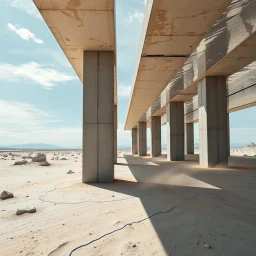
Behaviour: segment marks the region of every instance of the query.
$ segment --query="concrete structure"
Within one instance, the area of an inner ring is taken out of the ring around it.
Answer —
[[[200,141],[199,145],[200,165],[203,166],[212,167],[217,165],[221,165],[228,166],[229,146],[229,130],[227,108],[226,83],[226,77],[206,77],[199,82],[198,87],[199,109],[199,127]]]
[[[166,113],[167,119],[167,159],[171,161],[179,161],[184,160],[184,106],[183,102],[172,102],[167,104],[166,109],[167,115]]]
[[[151,140],[151,150],[150,150],[152,158],[153,157],[160,156],[161,154],[161,117],[157,116],[158,117],[151,117],[150,122]]]
[[[138,150],[137,135],[138,137],[137,132],[137,128],[133,128],[132,131],[132,154],[138,154]]]
[[[167,130],[170,134],[172,127],[176,126],[176,121],[170,121],[170,104],[177,102],[185,105],[184,113],[185,117],[183,122],[187,124],[185,128],[185,154],[193,153],[193,138],[192,123],[200,121],[200,165],[213,166],[227,163],[229,144],[229,136],[228,113],[256,105],[256,84],[255,80],[256,54],[256,14],[250,10],[256,10],[256,1],[247,0],[241,1],[204,1],[190,4],[186,1],[161,1],[149,1],[147,14],[144,21],[144,26],[142,34],[141,52],[139,56],[138,69],[131,97],[129,110],[126,121],[125,129],[129,130],[139,122],[146,122],[149,128],[152,117],[161,117],[161,124],[167,123]],[[217,98],[215,104],[222,103],[215,115],[208,115],[206,109],[211,113],[213,104],[207,92],[212,89],[202,85],[206,81],[210,81],[210,77],[227,77],[227,85],[223,83],[218,90],[222,95],[214,91]],[[208,23],[208,30],[199,34],[196,28],[200,30],[202,26],[197,26],[193,29],[195,16],[199,19],[204,15],[193,16],[195,15],[181,16],[177,15],[180,11],[184,14],[187,7],[187,14],[203,7],[205,3],[209,19],[213,18],[213,23]],[[170,61],[177,64],[181,57],[186,58],[182,67],[175,71],[171,68]],[[169,133],[168,143],[168,159],[178,159],[178,157],[171,157],[172,147],[170,143],[173,139]],[[202,36],[195,48],[191,43],[190,35]],[[198,88],[206,88],[206,92],[200,91],[200,106],[198,102]],[[214,7],[220,18],[212,14],[212,5],[219,5]],[[183,44],[178,41],[188,35],[188,41],[183,40]],[[182,34],[187,28],[194,33]],[[176,154],[181,156],[180,149],[176,149]],[[179,27],[178,21],[182,21],[183,27]],[[179,141],[176,133],[174,141]],[[166,82],[167,74],[171,78]],[[188,52],[187,47],[192,49]],[[146,99],[142,96],[147,95]]]
[[[146,122],[139,122],[137,128],[137,137],[138,153],[139,156],[146,156],[147,154],[147,130]]]
[[[70,0],[33,0],[41,14],[84,86],[83,117],[83,182],[112,182],[114,178],[114,163],[116,160],[116,138],[117,120],[116,113],[117,109],[116,68],[115,18],[114,0],[102,0],[98,1],[90,0],[82,0],[78,1]]]
[[[185,123],[184,129],[185,141],[185,155],[192,154],[194,154],[194,124],[192,123]]]
[[[118,114],[117,107],[115,104],[114,109],[114,163],[117,163],[117,137],[118,121]]]

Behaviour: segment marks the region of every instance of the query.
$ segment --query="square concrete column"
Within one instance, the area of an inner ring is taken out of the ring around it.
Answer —
[[[83,182],[87,183],[104,182],[113,182],[114,176],[114,52],[107,52],[85,51],[84,54],[83,77]]]
[[[184,102],[169,102],[166,107],[167,127],[167,159],[170,161],[180,161],[184,160],[184,106]]]
[[[192,123],[186,123],[184,129],[185,127],[185,155],[190,154],[194,154],[194,124]]]
[[[147,154],[147,148],[146,133],[146,129],[147,127],[146,122],[142,121],[143,122],[138,122],[137,127],[137,135],[138,151],[138,155],[141,156],[146,156]]]
[[[227,111],[227,102],[226,81],[226,77],[206,77],[199,82],[198,87],[199,113],[199,134],[200,142],[199,147],[200,161],[200,165],[203,166],[211,167],[219,165],[221,166],[225,166],[228,164],[229,148],[229,117]]]
[[[114,163],[117,163],[117,132],[118,126],[117,122],[118,124],[117,119],[117,105],[114,105]]]
[[[151,156],[153,157],[160,156],[161,154],[161,116],[153,116],[150,118],[150,122],[151,140]]]
[[[138,150],[137,137],[137,128],[132,128],[132,154],[138,154]]]

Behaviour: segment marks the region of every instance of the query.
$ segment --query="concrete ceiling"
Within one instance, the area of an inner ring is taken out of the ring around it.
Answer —
[[[183,65],[189,56],[196,48],[200,42],[225,10],[231,0],[199,0],[195,1],[187,0],[148,0],[146,10],[137,65],[137,71],[132,92],[128,113],[126,121],[125,129],[129,130],[135,126],[142,116],[155,101],[162,91],[178,71]]]
[[[114,1],[115,0],[34,0],[34,2],[55,38],[80,79],[83,83],[83,51],[112,51],[116,52],[115,35]],[[116,71],[115,74],[115,104],[117,104],[116,81]],[[114,64],[116,66],[116,60]]]

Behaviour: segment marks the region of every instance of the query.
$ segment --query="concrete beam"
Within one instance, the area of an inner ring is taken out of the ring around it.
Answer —
[[[161,117],[159,116],[155,117],[151,117],[150,122],[151,140],[151,156],[153,157],[160,156],[161,154]]]
[[[184,160],[184,103],[182,102],[171,102],[166,105],[167,118],[167,159],[170,161],[179,161]]]
[[[227,166],[228,162],[229,150],[229,120],[227,112],[226,78],[227,77],[207,77],[200,81],[198,86],[199,114],[199,137],[200,141],[199,145],[200,165],[203,166],[212,167],[220,165],[223,166]]]
[[[91,52],[84,51],[84,73],[83,108],[83,182],[87,183],[104,182],[113,182],[114,176],[114,64],[114,52]]]
[[[138,154],[138,150],[137,135],[138,137],[137,132],[137,128],[133,128],[132,131],[132,154]]]
[[[141,156],[146,156],[147,154],[147,130],[147,126],[146,122],[139,122],[137,126],[137,135],[138,151],[138,155]]]

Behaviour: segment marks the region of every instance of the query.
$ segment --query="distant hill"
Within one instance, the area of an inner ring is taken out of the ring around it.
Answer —
[[[60,149],[64,149],[61,147],[56,145],[40,143],[36,143],[34,144],[26,144],[14,145],[4,146],[0,146],[0,149],[37,149],[41,150],[46,149],[46,150],[50,149],[48,150],[57,149],[55,150]]]

